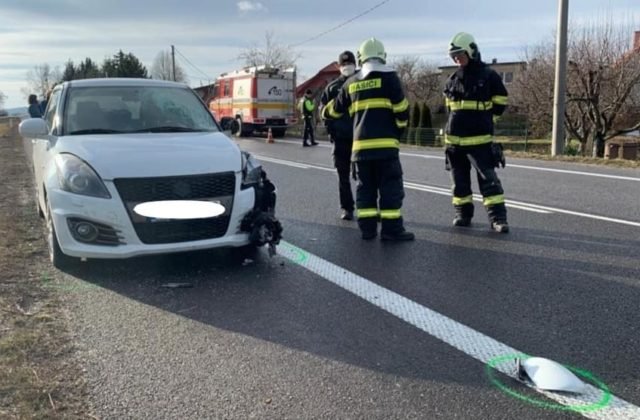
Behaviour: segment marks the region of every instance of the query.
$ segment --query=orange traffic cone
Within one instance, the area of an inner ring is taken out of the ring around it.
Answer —
[[[268,129],[267,138],[267,143],[274,143],[274,139],[272,133],[272,129],[270,128]]]

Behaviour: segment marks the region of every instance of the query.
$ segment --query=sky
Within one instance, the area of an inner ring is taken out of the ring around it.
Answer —
[[[175,45],[177,62],[185,71],[192,87],[210,83],[220,74],[244,66],[237,57],[242,51],[255,45],[263,45],[266,32],[272,32],[277,44],[291,46],[298,56],[298,82],[314,75],[318,70],[336,59],[339,53],[347,49],[355,52],[362,41],[374,36],[383,42],[390,60],[406,56],[417,56],[434,65],[448,65],[447,48],[451,36],[460,31],[472,33],[486,62],[496,57],[500,62],[521,60],[526,47],[553,40],[556,29],[559,0],[439,0],[321,0],[0,0],[0,91],[6,96],[5,109],[26,105],[27,73],[37,65],[48,64],[61,70],[69,59],[76,64],[88,57],[99,63],[121,50],[133,53],[150,70],[156,54]],[[570,0],[569,5],[570,26],[598,23],[610,19],[640,30],[640,5],[638,0]]]

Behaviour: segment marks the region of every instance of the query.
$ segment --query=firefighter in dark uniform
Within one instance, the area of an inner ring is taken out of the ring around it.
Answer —
[[[312,96],[312,91],[309,89],[307,89],[301,103],[301,110],[303,117],[304,126],[303,139],[303,146],[305,147],[319,144],[315,141],[314,132],[314,113],[315,105]],[[311,143],[306,140],[310,139]]]
[[[353,220],[354,214],[354,201],[352,191],[350,178],[351,164],[351,156],[353,140],[353,123],[352,119],[348,113],[344,113],[342,117],[338,119],[324,119],[330,141],[333,145],[333,157],[334,163],[338,176],[340,204],[342,211],[341,219],[345,220]],[[336,98],[346,80],[356,72],[356,60],[354,54],[350,51],[345,51],[338,56],[338,63],[341,75],[330,83],[326,87],[322,94],[320,102],[324,108],[332,100]]]
[[[335,100],[330,101],[323,109],[323,117],[328,118],[339,118],[346,112],[353,118],[353,135],[352,158],[356,165],[357,177],[359,181],[356,192],[356,213],[363,240],[369,240],[377,237],[377,222],[381,220],[381,240],[414,240],[414,234],[404,229],[401,209],[404,196],[402,169],[399,157],[399,139],[408,122],[408,102],[404,95],[400,81],[394,70],[386,66],[386,55],[383,44],[374,37],[362,43],[358,51],[358,60],[361,67],[360,71],[346,81]]]
[[[444,92],[446,103],[449,113],[445,136],[447,168],[451,170],[453,183],[453,203],[455,210],[454,226],[469,226],[474,213],[473,199],[471,185],[471,169],[476,169],[479,186],[492,228],[495,232],[505,233],[509,231],[503,188],[494,168],[501,164],[504,168],[504,159],[500,145],[493,142],[494,124],[506,108],[508,94],[500,76],[482,61],[478,47],[470,34],[458,33],[453,38],[449,46],[449,55],[460,67],[448,79]]]

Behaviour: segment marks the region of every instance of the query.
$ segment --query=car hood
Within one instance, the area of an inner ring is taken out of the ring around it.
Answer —
[[[107,135],[79,135],[60,138],[55,146],[57,153],[72,153],[90,164],[102,179],[111,180],[116,178],[174,176],[241,170],[241,159],[239,147],[224,134],[219,133],[146,133]]]

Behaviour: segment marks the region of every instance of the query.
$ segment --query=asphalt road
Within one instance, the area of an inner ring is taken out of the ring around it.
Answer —
[[[278,255],[270,259],[264,251],[256,261],[236,261],[226,252],[205,252],[118,261],[90,261],[58,283],[69,299],[70,317],[84,364],[96,416],[117,419],[207,418],[510,419],[570,418],[638,418],[640,399],[640,312],[640,171],[511,159],[500,173],[509,203],[509,235],[490,233],[484,210],[478,202],[473,227],[464,230],[451,228],[450,183],[441,152],[404,148],[402,158],[407,186],[403,211],[406,227],[417,234],[415,243],[362,242],[356,224],[339,220],[337,185],[328,145],[302,149],[299,142],[285,140],[267,145],[262,138],[240,140],[240,146],[262,158],[268,174],[278,187],[278,215],[285,229]],[[542,394],[487,366],[493,360],[497,369],[509,372],[514,353],[545,357],[590,372],[597,380],[582,374],[596,395],[590,400]],[[171,282],[188,282],[194,287],[170,289],[161,286]]]

